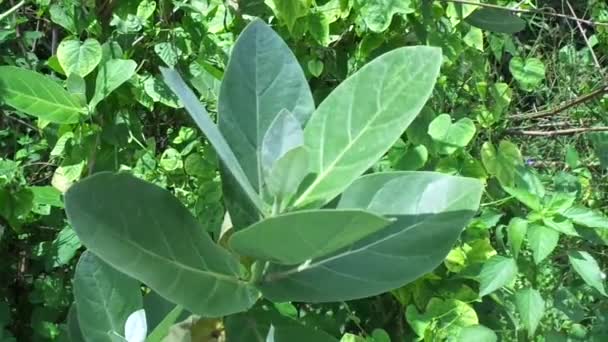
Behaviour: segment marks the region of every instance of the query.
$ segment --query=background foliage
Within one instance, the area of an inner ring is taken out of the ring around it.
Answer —
[[[68,340],[68,313],[78,282],[71,282],[82,247],[65,218],[62,193],[75,182],[96,172],[123,170],[168,189],[185,204],[210,234],[217,238],[225,215],[216,155],[159,76],[159,66],[178,67],[200,94],[210,113],[215,113],[220,82],[235,38],[255,15],[269,22],[293,50],[305,72],[317,103],[351,74],[382,53],[408,44],[441,46],[444,56],[440,79],[428,104],[406,133],[373,170],[430,170],[482,179],[487,184],[480,213],[467,227],[443,264],[434,271],[396,291],[365,300],[321,305],[282,303],[273,305],[288,323],[296,320],[344,341],[435,340],[451,339],[488,341],[569,340],[601,341],[608,338],[608,306],[603,269],[607,266],[608,220],[604,215],[608,154],[606,71],[608,41],[608,4],[598,0],[480,1],[491,6],[477,7],[479,1],[383,0],[263,0],[24,1],[0,0],[0,217],[0,337],[4,340]],[[254,313],[245,313],[224,322],[191,318],[175,328],[189,331],[193,340],[222,339],[223,329]],[[70,110],[58,112],[46,101],[33,102],[27,94],[43,97],[45,83],[60,90],[50,96]],[[16,67],[39,72],[38,82],[23,82]],[[64,89],[77,96],[80,102],[57,99]],[[5,83],[22,86],[19,97],[6,90]],[[492,5],[518,9],[511,12],[494,9]],[[155,302],[149,294],[143,304]]]

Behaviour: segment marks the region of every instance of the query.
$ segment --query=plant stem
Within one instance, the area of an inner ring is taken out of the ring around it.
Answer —
[[[587,25],[598,26],[608,26],[608,23],[600,22],[596,22],[589,20],[582,19],[564,14],[560,13],[556,13],[535,9],[526,9],[510,8],[491,4],[479,3],[471,1],[463,0],[437,0],[443,2],[449,2],[469,5],[508,11],[515,13],[532,14],[539,14],[551,16],[565,19],[587,24]]]
[[[593,132],[597,132],[608,131],[608,127],[603,126],[601,127],[591,127],[573,128],[561,130],[544,131],[530,130],[508,130],[507,133],[517,135],[540,136],[548,136],[569,135],[581,133]]]
[[[0,14],[0,21],[4,20],[7,17],[16,11],[20,8],[25,4],[25,0],[23,0],[13,6],[6,11],[4,13]]]

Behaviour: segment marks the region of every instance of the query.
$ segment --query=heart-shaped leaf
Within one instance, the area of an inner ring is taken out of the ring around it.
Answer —
[[[74,296],[77,307],[78,322],[83,335],[91,340],[112,342],[113,334],[123,335],[125,323],[131,313],[143,307],[140,283],[115,269],[101,260],[91,252],[87,251],[81,256],[76,268],[74,279]]]
[[[509,64],[509,69],[521,89],[527,91],[533,91],[542,83],[545,77],[545,67],[542,61],[537,58],[529,58],[513,57]]]
[[[60,64],[68,77],[73,73],[83,78],[95,69],[101,60],[102,56],[102,48],[99,42],[94,39],[90,38],[81,43],[79,40],[69,39],[63,40],[59,45],[57,49],[57,57]]]
[[[68,218],[83,244],[103,260],[117,269],[144,283],[164,297],[200,315],[216,317],[246,310],[258,299],[257,291],[248,283],[243,280],[244,271],[238,261],[228,252],[214,243],[201,225],[180,202],[167,191],[154,185],[125,174],[116,174],[103,172],[94,175],[72,186],[65,196],[65,205]]]
[[[481,158],[484,166],[489,173],[497,178],[503,186],[513,186],[515,179],[517,166],[523,166],[523,160],[520,152],[516,145],[508,141],[501,141],[497,150],[491,142],[485,142],[482,147],[481,152]]]
[[[321,206],[337,196],[361,174],[375,163],[398,139],[419,112],[430,96],[436,80],[441,62],[441,50],[433,47],[418,46],[400,48],[387,53],[366,65],[336,88],[318,107],[305,128],[305,146],[309,149],[311,164],[311,172],[316,173],[316,177],[306,190],[295,200],[294,206]]]
[[[288,265],[296,264],[327,255],[339,249],[349,246],[363,238],[386,227],[391,221],[377,215],[360,210],[331,210],[309,210],[290,213],[268,218],[235,233],[229,241],[231,248],[239,254],[253,257],[257,259]]]
[[[47,77],[35,72],[11,66],[0,66],[0,98],[3,102],[12,107],[27,114],[31,115],[50,122],[62,124],[69,124],[78,122],[82,114],[86,112],[85,108],[79,104],[75,97],[65,90],[56,82]]]
[[[449,114],[441,114],[434,119],[430,124],[428,128],[428,133],[434,141],[440,143],[440,152],[447,155],[451,154],[457,150],[457,148],[466,147],[474,136],[476,131],[473,121],[468,118],[463,118],[454,123],[453,123]]]
[[[349,247],[332,254],[295,266],[282,266],[274,264],[269,267],[258,284],[265,297],[275,301],[298,301],[321,302],[349,300],[375,295],[401,286],[432,270],[443,261],[465,225],[478,208],[483,186],[478,180],[428,172],[392,172],[367,175],[358,179],[342,195],[338,209],[361,209],[396,218],[394,223]]]
[[[466,22],[473,26],[477,27],[484,30],[500,33],[514,34],[525,29],[526,23],[524,20],[507,10],[491,8],[478,8],[466,18]]]
[[[357,4],[362,17],[368,27],[375,32],[383,32],[390,26],[393,16],[398,13],[405,14],[414,12],[414,8],[412,7],[411,0],[357,0]]]

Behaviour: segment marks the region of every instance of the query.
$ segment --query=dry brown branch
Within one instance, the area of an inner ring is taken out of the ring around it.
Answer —
[[[547,136],[570,135],[582,133],[608,131],[608,127],[601,126],[603,127],[592,127],[572,128],[568,129],[547,131],[531,130],[519,130],[515,129],[511,130],[507,130],[508,133],[514,135],[540,136]]]

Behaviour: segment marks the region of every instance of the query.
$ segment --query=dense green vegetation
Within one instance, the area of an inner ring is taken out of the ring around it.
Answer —
[[[227,0],[0,0],[0,341],[16,341],[411,341],[603,341],[608,339],[608,305],[604,271],[608,265],[608,232],[606,170],[608,163],[608,84],[605,76],[608,57],[608,3],[600,0]]]

